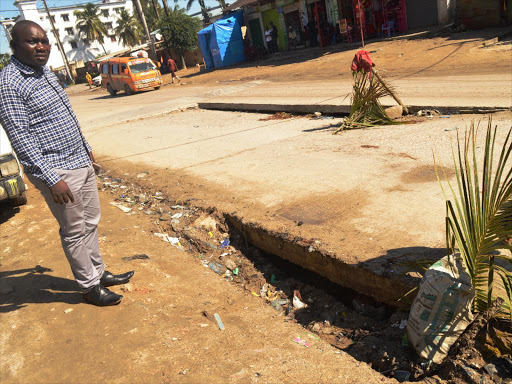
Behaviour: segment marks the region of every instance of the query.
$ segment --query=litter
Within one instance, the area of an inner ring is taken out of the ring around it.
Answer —
[[[208,232],[209,237],[212,238],[213,237],[213,233],[211,232],[212,231]]]
[[[260,290],[260,297],[266,297],[268,290],[268,284],[264,284]]]
[[[403,319],[405,320],[401,320],[399,327],[400,329],[404,329],[407,325],[407,321],[408,323],[407,319]]]
[[[208,327],[210,325],[205,323],[201,323],[198,325],[202,328]]]
[[[182,217],[183,215],[183,213],[179,212],[171,216],[172,219],[178,219]]]
[[[446,356],[451,346],[461,335],[473,319],[471,307],[475,292],[471,279],[459,254],[445,256],[427,270],[421,282],[417,295],[412,304],[406,329],[408,337],[417,353],[424,359],[431,360],[435,363],[441,363]]]
[[[132,256],[122,257],[122,260],[128,261],[140,259],[141,260],[149,259],[150,257],[148,255],[144,254],[137,254]]]
[[[223,240],[221,244],[221,248],[225,248],[229,246],[230,244],[230,240],[228,239],[224,239],[226,240]]]
[[[306,341],[300,338],[300,337],[296,337],[292,340],[295,342],[309,348],[310,346],[310,344]]]
[[[314,112],[314,116],[317,118],[320,118],[322,115],[322,113],[320,112]]]
[[[399,382],[404,382],[409,381],[410,376],[410,372],[401,370],[396,370],[394,373],[394,378]]]
[[[234,276],[238,275],[239,271],[239,268],[238,267],[236,268],[232,271],[233,275],[236,275]]]
[[[232,271],[237,267],[236,263],[233,260],[229,259],[225,259],[227,260],[224,260],[224,265],[225,265],[227,269]]]
[[[298,309],[306,308],[307,306],[307,304],[306,304],[299,299],[295,294],[292,301],[294,309],[295,308]]]
[[[73,311],[73,308],[69,308],[65,310],[64,309],[64,313],[69,313]]]
[[[137,174],[137,178],[143,178],[149,174],[146,172],[141,173]]]
[[[439,116],[439,118],[449,118],[452,116],[450,115],[443,115]]]
[[[109,204],[118,208],[124,212],[125,213],[127,213],[131,211],[133,209],[123,206],[123,205],[116,202],[112,202]]]
[[[275,285],[276,281],[277,282],[276,278],[274,274],[271,275],[270,283],[274,285]]]
[[[186,209],[186,207],[181,205],[174,205],[170,207],[172,208],[171,209],[175,210],[182,209],[180,210]]]
[[[169,236],[165,233],[154,233],[155,236],[159,237],[162,241],[169,242]]]
[[[208,265],[209,268],[216,273],[219,274],[219,275],[224,273],[224,266],[221,264],[213,262],[210,262]]]
[[[219,329],[223,331],[224,329],[225,331],[225,327],[219,315],[220,314],[214,313],[214,317],[218,325]]]

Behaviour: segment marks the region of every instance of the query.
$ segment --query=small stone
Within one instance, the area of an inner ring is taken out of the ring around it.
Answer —
[[[410,372],[401,370],[396,370],[394,373],[394,378],[399,382],[404,382],[409,381],[410,376]]]
[[[161,221],[169,221],[171,217],[169,214],[165,213],[163,214],[159,217],[160,222]]]
[[[148,209],[150,210],[146,210],[145,209],[144,214],[149,215],[154,215],[155,213],[155,211]]]
[[[495,365],[490,363],[483,366],[483,368],[487,374],[488,374],[492,377],[494,377],[494,375],[498,375],[498,372],[495,366]]]
[[[69,313],[73,311],[73,308],[69,308],[65,310],[64,309],[64,313]]]
[[[386,108],[385,111],[389,118],[394,120],[402,116],[403,112],[403,107],[401,106],[394,106],[392,107]]]
[[[237,264],[232,260],[228,258],[224,260],[225,267],[232,271],[233,270],[237,267]]]
[[[314,112],[314,116],[318,118],[322,116],[322,113],[320,112]]]
[[[121,291],[126,292],[132,292],[133,290],[132,285],[129,283],[122,285],[122,287],[120,289]]]
[[[138,174],[137,173],[137,178],[143,178],[149,174],[147,172],[143,172]]]

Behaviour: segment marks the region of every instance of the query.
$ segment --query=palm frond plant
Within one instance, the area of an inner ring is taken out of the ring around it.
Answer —
[[[99,7],[92,3],[87,3],[82,11],[77,10],[73,12],[77,19],[76,27],[81,35],[87,39],[93,41],[98,41],[102,47],[105,54],[107,53],[103,45],[104,37],[109,34],[107,28],[105,25],[100,19],[99,15],[100,13]]]
[[[200,8],[203,19],[203,23],[206,25],[206,24],[210,24],[210,16],[208,12],[208,9],[205,3],[205,0],[191,0],[187,0],[186,10],[189,11],[192,7],[196,1],[197,1],[198,4]],[[174,0],[176,5],[177,3],[178,5],[178,0]]]
[[[353,93],[351,99],[351,110],[350,114],[344,121],[340,128],[334,134],[346,129],[358,129],[371,127],[379,125],[384,125],[397,124],[386,114],[385,110],[378,100],[386,96],[391,96],[392,87],[381,79],[373,75],[373,71],[352,71],[353,81]]]
[[[446,238],[448,254],[460,254],[470,276],[475,290],[474,311],[481,312],[489,308],[494,299],[493,287],[499,287],[507,294],[500,314],[508,316],[512,322],[511,300],[512,296],[512,257],[499,251],[505,249],[512,250],[509,239],[512,232],[512,128],[509,130],[502,148],[496,148],[497,127],[492,128],[492,120],[489,119],[486,135],[481,172],[476,151],[477,147],[477,130],[473,121],[464,138],[464,146],[462,147],[457,134],[457,153],[451,148],[456,176],[456,188],[447,182],[452,200],[447,199],[447,194],[441,182],[441,187],[445,196],[447,213],[446,220]]]
[[[142,35],[142,28],[140,24],[135,15],[130,15],[126,9],[122,9],[120,13],[117,21],[117,25],[114,31],[123,45],[124,46],[132,47],[140,43]]]

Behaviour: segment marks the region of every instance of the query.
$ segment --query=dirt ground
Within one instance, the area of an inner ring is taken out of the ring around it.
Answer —
[[[341,45],[329,50],[314,49],[280,54],[259,62],[201,74],[196,68],[180,71],[184,83],[129,97],[110,98],[103,90],[87,91],[79,85],[70,89],[71,99],[85,134],[108,173],[100,179],[103,216],[100,226],[101,247],[108,267],[113,273],[133,269],[137,272],[130,286],[113,288],[125,296],[120,307],[101,309],[83,303],[60,246],[57,227],[44,204],[33,188],[29,189],[29,204],[16,211],[0,210],[0,314],[0,381],[10,383],[154,382],[171,383],[361,383],[385,382],[399,370],[409,371],[414,379],[422,377],[422,368],[402,343],[403,331],[398,325],[407,316],[354,292],[326,285],[305,273],[251,248],[224,223],[208,228],[207,213],[218,220],[216,207],[251,221],[261,221],[274,231],[304,238],[315,248],[319,241],[328,250],[331,245],[353,263],[363,262],[357,257],[424,255],[427,251],[442,255],[442,201],[431,159],[433,147],[445,146],[454,132],[450,124],[465,128],[472,117],[462,116],[423,122],[421,140],[411,124],[393,131],[377,129],[331,137],[332,121],[312,121],[304,118],[251,133],[249,128],[272,123],[258,120],[264,116],[204,112],[185,109],[202,98],[226,94],[249,93],[256,82],[264,96],[265,86],[273,86],[273,97],[293,97],[290,83],[302,83],[301,94],[321,88],[322,83],[350,85],[349,66],[356,49],[343,50]],[[460,74],[484,89],[490,76],[495,80],[486,93],[509,97],[499,78],[509,79],[512,68],[510,41],[491,40],[504,30],[487,30],[418,39],[378,42],[367,44],[378,66],[402,84],[417,79],[409,94],[422,91],[433,77],[451,77],[455,85]],[[422,193],[413,213],[397,202],[409,201],[411,194]],[[301,310],[292,308],[291,301],[297,289],[308,307]],[[178,247],[163,241],[153,233],[181,236]],[[482,355],[471,360],[476,375],[484,376]],[[329,190],[334,180],[348,180],[349,190]],[[510,126],[510,113],[495,116],[500,125]],[[340,163],[344,156],[359,165],[359,172]],[[220,331],[211,314],[218,312],[227,330]],[[226,271],[227,258],[238,264],[238,274]],[[133,209],[128,215],[109,203],[115,202]],[[294,156],[305,152],[305,173]],[[149,259],[122,260],[133,255],[148,255]],[[444,92],[441,87],[430,90],[432,98]],[[439,223],[425,218],[439,211]],[[466,91],[453,91],[451,98],[463,97]],[[277,168],[287,176],[272,180]],[[242,140],[233,133],[247,128]],[[221,242],[228,238],[231,242],[225,252]],[[383,227],[375,226],[373,218],[380,218]],[[449,166],[449,158],[442,157],[441,165]],[[279,156],[286,147],[289,155]],[[309,189],[300,188],[301,180]]]
[[[110,204],[115,199],[107,193],[101,193],[102,217],[99,234],[101,247],[108,269],[115,272],[135,270],[136,274],[129,285],[112,288],[125,296],[118,307],[100,308],[85,304],[74,282],[58,238],[58,228],[42,199],[34,188],[29,188],[29,205],[13,211],[2,206],[0,221],[2,228],[1,234],[0,309],[2,320],[0,330],[0,377],[2,383],[83,383],[94,382],[127,383],[358,383],[362,376],[369,383],[379,383],[387,381],[366,365],[339,351],[263,303],[264,299],[254,297],[251,292],[227,281],[202,265],[194,253],[181,251],[153,235],[155,218],[139,212],[131,217]],[[226,327],[221,332],[212,316],[217,312]],[[146,254],[148,259],[125,261],[122,257]],[[293,341],[297,336],[306,341],[308,347]]]

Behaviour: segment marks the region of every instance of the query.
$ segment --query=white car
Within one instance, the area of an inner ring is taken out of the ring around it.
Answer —
[[[12,149],[11,144],[2,126],[0,124],[0,201],[6,200],[10,200],[11,204],[16,207],[27,203],[26,191],[27,187],[23,179],[23,174],[22,169],[15,154]]]
[[[97,75],[99,76],[93,78],[92,81],[94,86],[101,86],[102,79],[101,75]]]

